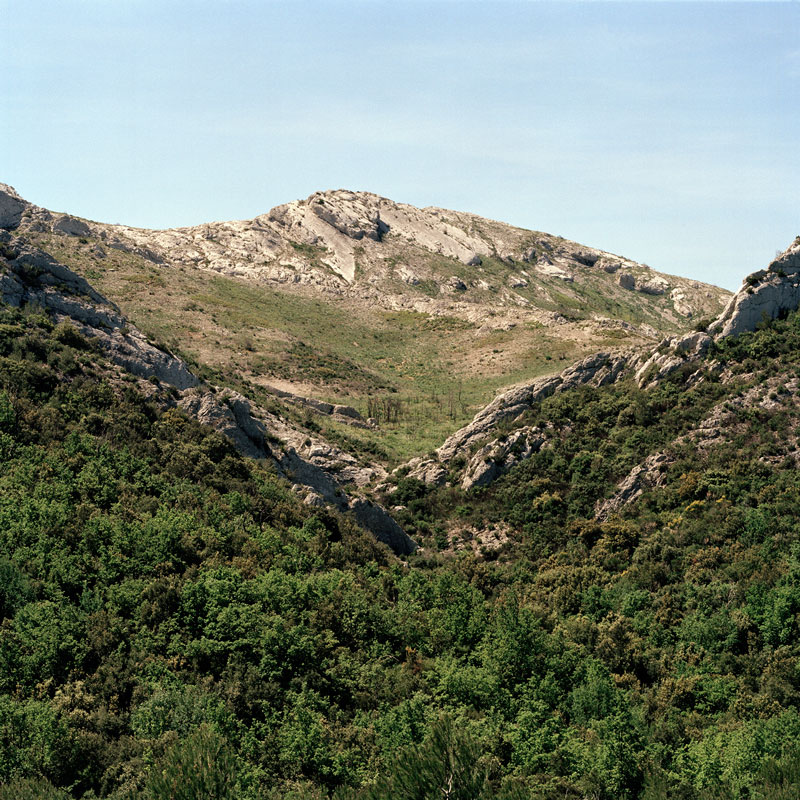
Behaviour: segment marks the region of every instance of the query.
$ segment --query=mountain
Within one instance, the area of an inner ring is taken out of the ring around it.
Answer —
[[[643,347],[716,316],[730,295],[722,289],[656,272],[630,260],[546,234],[516,228],[468,214],[432,208],[419,209],[370,194],[340,191],[316,193],[306,200],[280,206],[252,220],[159,231],[102,224],[51,212],[23,201],[9,187],[0,197],[17,236],[45,251],[89,281],[147,335],[197,364],[249,385],[333,405],[348,405],[378,422],[380,432],[317,415],[321,427],[372,451],[388,466],[430,451],[502,388],[599,350]]]
[[[214,370],[150,339],[131,314],[186,300],[210,310],[172,314],[174,336],[206,312],[221,343],[255,299],[271,299],[248,332],[259,343],[268,313],[285,333],[294,314],[312,311],[304,363],[368,383],[372,355],[364,327],[360,359],[337,363],[329,345],[359,302],[358,274],[328,290],[300,283],[267,292],[260,281],[168,262],[158,243],[124,239],[117,229],[36,210],[7,189],[0,196],[0,755],[0,799],[164,800],[178,796],[254,800],[370,800],[423,798],[657,800],[787,800],[800,794],[800,530],[798,526],[800,389],[800,236],[766,268],[749,276],[713,319],[692,319],[649,344],[636,332],[546,374],[537,366],[460,425],[456,416],[443,418],[437,447],[395,467],[400,451],[378,453],[377,443],[398,434],[394,421],[366,422],[354,407],[312,396],[269,391],[221,358]],[[410,329],[440,344],[462,332],[461,345],[476,333],[464,316],[390,311],[393,326],[415,313]],[[590,320],[507,331],[514,337],[571,329],[604,330]],[[410,381],[405,373],[364,391],[390,399]],[[634,294],[653,313],[668,296]]]

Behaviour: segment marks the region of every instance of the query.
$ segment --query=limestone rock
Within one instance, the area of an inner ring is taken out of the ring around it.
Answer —
[[[536,263],[536,268],[539,272],[547,277],[556,278],[568,282],[574,282],[574,276],[572,275],[562,267],[557,265],[548,259],[542,258]]]
[[[0,229],[13,229],[17,227],[21,220],[23,211],[27,208],[29,204],[21,198],[13,188],[0,182]]]
[[[362,415],[354,408],[350,406],[337,404],[333,406],[332,413],[336,415],[346,417],[360,421],[364,421]]]
[[[619,262],[604,258],[597,263],[603,270],[605,272],[609,274],[614,274],[619,270],[620,266]]]
[[[665,280],[658,278],[651,278],[649,279],[634,282],[636,290],[642,293],[652,295],[663,295],[669,286]]]
[[[597,518],[603,520],[612,514],[620,510],[623,506],[636,500],[648,489],[664,486],[666,482],[668,468],[671,462],[670,458],[664,453],[657,453],[650,456],[641,464],[634,468],[628,476],[621,482],[613,496],[598,505],[595,514]]]
[[[651,385],[673,373],[685,364],[696,361],[706,354],[711,346],[713,340],[706,332],[696,331],[681,336],[664,340],[654,352],[636,369],[635,378],[639,386]]]
[[[634,276],[628,273],[620,273],[618,276],[618,283],[621,288],[632,291],[636,289],[636,282]]]
[[[156,347],[121,315],[118,309],[90,286],[86,281],[41,251],[19,241],[12,241],[9,233],[1,232],[0,240],[4,246],[0,254],[0,290],[4,302],[19,306],[27,302],[51,310],[57,319],[69,319],[81,333],[101,343],[111,361],[131,374],[168,386],[181,393],[177,405],[187,413],[229,438],[240,451],[253,458],[273,459],[281,472],[340,510],[350,513],[379,539],[403,555],[417,547],[382,507],[364,498],[350,497],[344,486],[364,486],[386,477],[386,471],[380,466],[361,463],[353,456],[255,406],[241,394],[228,389],[218,390],[201,383],[182,360]],[[328,406],[342,419],[361,420],[358,412],[348,406]]]
[[[62,214],[57,217],[52,226],[53,231],[66,234],[72,236],[89,236],[92,232],[86,223],[79,219],[66,214]]]
[[[472,444],[490,434],[500,422],[518,417],[537,403],[558,391],[563,391],[584,384],[604,385],[617,379],[627,365],[627,356],[601,352],[587,358],[566,369],[559,375],[543,377],[516,387],[498,396],[487,406],[476,414],[472,422],[449,437],[437,451],[439,462],[447,463],[457,455],[466,453]]]
[[[686,291],[684,288],[676,287],[670,293],[670,297],[677,312],[683,316],[688,317],[693,316],[694,310]]]
[[[390,228],[381,220],[379,210],[374,208],[370,208],[358,203],[358,199],[355,194],[340,192],[338,198],[344,202],[333,204],[326,200],[323,193],[317,193],[308,198],[308,203],[313,213],[336,230],[357,241],[365,237],[378,242]]]
[[[547,440],[545,432],[539,428],[523,427],[500,439],[496,439],[478,450],[468,463],[463,475],[461,487],[466,491],[474,487],[487,485],[517,463],[530,457],[540,450]]]
[[[449,290],[457,292],[463,292],[467,290],[467,285],[461,279],[456,276],[453,276],[446,281],[446,286]]]
[[[398,270],[397,274],[403,282],[409,285],[414,286],[418,285],[420,281],[419,277],[406,266],[401,266]]]
[[[516,314],[518,322],[542,321],[556,299],[547,290],[553,279],[580,284],[596,291],[611,286],[605,268],[642,271],[643,265],[544,233],[527,231],[470,214],[432,207],[420,209],[366,192],[336,191],[316,192],[304,200],[287,203],[251,220],[210,223],[179,229],[149,230],[84,221],[27,205],[19,228],[27,232],[54,231],[101,241],[104,249],[115,248],[164,266],[208,270],[258,283],[271,282],[288,291],[306,293],[308,289],[379,305],[392,311],[406,309],[428,314],[454,316],[465,320],[496,314],[498,309]],[[712,295],[705,299],[703,290],[681,281],[700,314],[709,315],[718,311],[714,302],[722,290],[703,286]],[[446,284],[456,264],[466,265],[471,274],[461,273],[463,285],[481,287],[481,294]],[[653,308],[671,327],[674,323],[674,308]],[[503,266],[489,278],[485,264],[490,257]],[[514,275],[520,265],[536,262],[529,276]],[[405,292],[398,281],[420,289]],[[514,288],[531,290],[523,297]]]
[[[478,253],[474,252],[467,255],[462,259],[467,266],[479,266],[483,263],[481,257]]]
[[[231,440],[242,453],[254,458],[266,458],[271,454],[266,444],[266,432],[263,424],[257,422],[250,414],[250,407],[248,401],[236,393],[227,394],[220,396],[209,390],[185,393],[178,404],[180,408],[203,424],[211,427]]]
[[[430,485],[443,485],[447,482],[448,474],[446,467],[436,460],[428,458],[417,458],[409,462],[405,466],[410,468],[407,474],[408,477],[416,479]]]
[[[416,544],[402,529],[386,510],[377,504],[363,498],[358,498],[352,502],[350,509],[356,519],[363,527],[372,532],[378,540],[388,545],[395,553],[403,555],[412,553],[416,548]]]
[[[735,336],[754,329],[765,319],[775,319],[791,311],[795,311],[800,305],[800,236],[792,244],[770,264],[767,270],[762,270],[748,276],[739,292],[731,299],[722,314],[709,328],[709,332],[718,337]]]

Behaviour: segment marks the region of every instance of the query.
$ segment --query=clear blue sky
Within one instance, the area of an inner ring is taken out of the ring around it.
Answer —
[[[664,3],[402,2],[313,2],[122,0],[0,0],[0,36],[2,40],[0,178],[36,204],[104,221],[157,228],[252,216],[322,188],[366,189],[405,202],[454,208],[558,234],[644,261],[655,268],[736,288],[745,274],[761,266],[800,233],[800,3]]]

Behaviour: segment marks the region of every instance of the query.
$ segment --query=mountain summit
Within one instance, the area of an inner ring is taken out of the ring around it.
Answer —
[[[442,305],[465,314],[462,304],[544,311],[542,323],[553,322],[553,316],[582,301],[585,313],[598,312],[588,295],[592,290],[604,293],[600,305],[610,312],[616,303],[622,311],[650,316],[663,325],[681,326],[682,319],[715,313],[725,291],[691,280],[665,275],[629,259],[545,233],[522,229],[467,213],[432,207],[421,209],[370,193],[341,190],[317,192],[306,199],[284,204],[251,220],[209,223],[185,228],[154,230],[96,223],[41,209],[24,202],[7,186],[4,201],[8,216],[25,230],[79,236],[93,234],[117,248],[137,252],[157,263],[188,266],[262,282],[311,285],[327,291],[380,300],[389,307],[413,307],[435,313]]]

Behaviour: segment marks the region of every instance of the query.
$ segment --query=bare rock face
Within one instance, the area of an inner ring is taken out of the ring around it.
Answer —
[[[685,364],[696,361],[704,356],[711,347],[712,339],[706,332],[698,331],[664,340],[654,352],[636,370],[635,377],[639,386],[652,385],[676,371]]]
[[[86,236],[90,235],[91,231],[88,225],[81,220],[66,214],[58,215],[52,226],[53,231],[62,233],[73,236]]]
[[[657,296],[662,295],[666,292],[669,287],[667,281],[659,276],[638,278],[629,273],[620,273],[617,280],[620,287],[630,291],[637,291],[644,294]]]
[[[447,482],[448,475],[448,471],[446,467],[438,461],[430,458],[421,457],[413,459],[404,466],[408,468],[407,476],[421,481],[430,485],[442,486]]]
[[[339,193],[339,204],[334,204],[326,201],[323,193],[317,193],[308,198],[308,203],[313,213],[336,230],[348,237],[357,241],[365,237],[379,242],[384,234],[389,230],[388,226],[381,220],[379,210],[360,203],[358,197],[351,193]]]
[[[765,319],[775,319],[791,311],[795,311],[800,305],[800,236],[764,270],[758,271],[748,277],[739,291],[729,302],[722,314],[709,328],[709,332],[721,337],[732,336],[755,329],[757,325]]]
[[[249,402],[236,392],[219,396],[213,392],[204,389],[204,391],[184,393],[177,406],[204,425],[210,426],[230,439],[242,453],[254,458],[267,458],[271,453],[266,443],[266,431],[263,425],[255,420],[250,413]]]
[[[779,318],[800,308],[800,236],[765,269],[756,272],[747,277],[741,289],[731,299],[719,317],[709,325],[707,333],[698,331],[663,341],[651,356],[636,366],[636,379],[640,386],[650,385],[666,377],[684,365],[701,359],[709,350],[714,339],[719,339],[755,330],[762,321]]]
[[[624,289],[632,291],[636,289],[636,282],[634,276],[628,273],[620,273],[618,276],[618,282],[620,286]]]
[[[685,289],[681,287],[675,287],[670,293],[670,297],[673,302],[673,307],[675,308],[676,312],[686,317],[691,317],[696,311],[692,305]]]
[[[21,198],[13,188],[0,182],[0,228],[7,229],[12,229],[17,227],[20,223],[23,211],[27,208],[29,204]]]
[[[564,318],[552,312],[551,286],[557,281],[565,285],[556,290],[585,303],[584,287],[610,295],[638,314],[641,303],[626,296],[608,273],[622,269],[642,285],[640,291],[658,291],[658,275],[643,264],[544,233],[525,230],[466,213],[433,207],[418,208],[370,193],[341,190],[316,192],[305,199],[278,206],[250,220],[207,223],[184,228],[149,230],[83,220],[28,204],[7,187],[0,199],[0,225],[19,226],[21,232],[52,232],[64,236],[86,237],[92,250],[119,249],[163,266],[206,270],[257,283],[279,284],[282,290],[307,294],[311,290],[333,297],[348,297],[393,310],[407,309],[427,314],[453,316],[469,321],[499,309],[516,316],[519,323],[533,320],[547,326],[563,324]],[[718,312],[723,289],[695,286],[690,281],[669,278],[669,288],[681,288],[686,296],[681,306],[707,317]],[[653,305],[653,311],[671,331],[682,312],[663,303]],[[519,270],[528,263],[531,271]]]
[[[636,290],[642,293],[652,295],[663,295],[669,287],[666,281],[660,278],[653,278],[636,282],[635,286]]]

